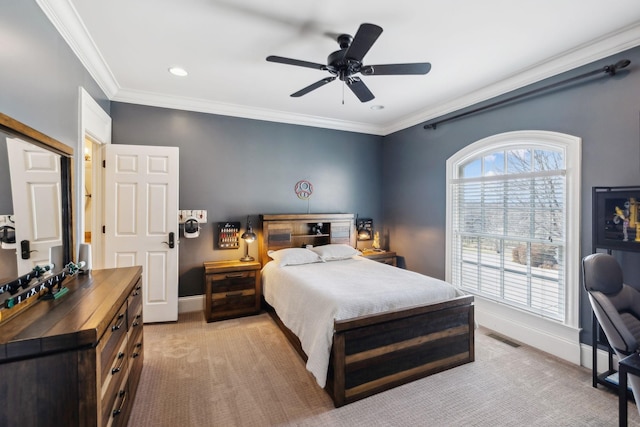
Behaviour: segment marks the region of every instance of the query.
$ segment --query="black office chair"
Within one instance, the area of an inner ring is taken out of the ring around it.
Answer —
[[[606,337],[619,360],[640,349],[640,291],[624,283],[621,267],[613,256],[602,253],[596,253],[585,257],[582,262],[584,284],[592,307]],[[628,381],[633,393],[635,401],[640,403],[640,377],[629,375]]]

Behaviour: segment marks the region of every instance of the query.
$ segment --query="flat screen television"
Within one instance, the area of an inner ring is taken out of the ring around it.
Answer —
[[[640,252],[640,186],[635,187],[630,186],[626,187],[593,187],[592,197],[593,209],[593,243],[594,250],[598,248]]]

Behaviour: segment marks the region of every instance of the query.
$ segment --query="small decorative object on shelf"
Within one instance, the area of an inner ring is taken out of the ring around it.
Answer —
[[[380,249],[380,237],[379,232],[375,232],[374,237],[373,244],[372,242],[372,247],[377,250]]]

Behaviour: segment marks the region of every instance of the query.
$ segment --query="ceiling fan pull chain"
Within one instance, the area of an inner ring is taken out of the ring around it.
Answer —
[[[345,88],[346,82],[343,81],[342,90],[342,105],[344,105],[344,98]]]

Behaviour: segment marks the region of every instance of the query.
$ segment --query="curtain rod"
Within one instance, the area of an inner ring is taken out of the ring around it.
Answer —
[[[425,124],[423,129],[436,129],[437,125],[458,119],[470,115],[496,107],[516,100],[572,82],[600,73],[606,73],[610,76],[614,76],[617,72],[619,70],[626,67],[630,64],[630,60],[627,59],[623,59],[614,64],[605,66],[599,69],[566,79],[562,81],[558,82],[517,95],[471,110],[437,121]]]

